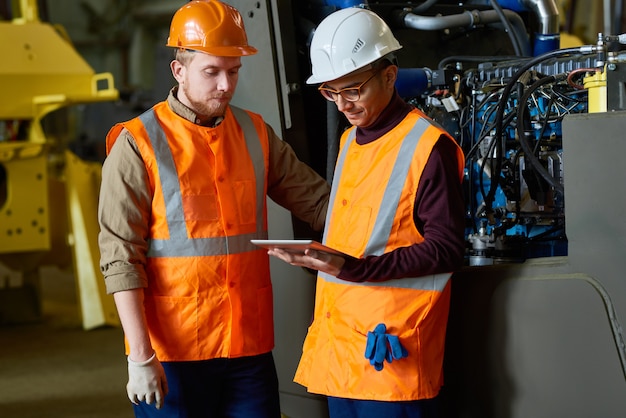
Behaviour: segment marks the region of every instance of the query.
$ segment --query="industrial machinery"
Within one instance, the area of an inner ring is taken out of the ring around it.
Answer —
[[[71,105],[116,100],[118,96],[111,73],[97,74],[75,50],[63,29],[40,20],[37,1],[22,0],[12,8],[3,7],[0,25],[1,50],[5,58],[0,68],[0,89],[3,94],[0,107],[0,324],[38,320],[41,315],[39,268],[43,265],[55,265],[75,272],[84,329],[89,329],[108,324],[119,324],[112,299],[106,296],[100,274],[97,241],[98,228],[96,214],[101,165],[82,160],[70,150],[71,140],[67,135],[72,115],[64,110]]]
[[[340,134],[347,125],[340,112],[304,82],[310,71],[308,46],[317,24],[332,11],[347,7],[369,7],[386,20],[403,46],[398,53],[400,68],[397,88],[402,97],[443,125],[464,149],[465,160],[467,266],[453,275],[452,298],[445,359],[445,383],[441,396],[445,418],[622,417],[626,408],[626,348],[621,324],[626,317],[626,283],[619,269],[625,250],[626,223],[624,219],[626,166],[622,161],[626,146],[622,138],[626,120],[626,58],[620,47],[626,39],[610,26],[591,43],[560,46],[559,10],[554,0],[428,0],[422,1],[310,0],[226,0],[241,11],[251,42],[260,52],[244,59],[234,103],[262,114],[307,163],[331,180]],[[19,57],[10,78],[0,77],[3,92],[14,92],[0,106],[1,132],[17,132],[15,141],[0,140],[0,260],[20,260],[14,255],[40,253],[50,248],[46,179],[56,179],[66,187],[73,156],[60,148],[57,139],[43,135],[37,126],[45,114],[66,104],[117,98],[111,83],[102,90],[66,85],[63,92],[42,81],[57,75],[54,62],[29,66],[42,52],[33,31],[16,32],[20,23],[58,33],[26,15],[21,20],[0,24],[0,34],[23,40],[4,55]],[[276,355],[283,413],[290,418],[326,418],[325,400],[291,382],[313,310],[314,274],[271,259],[275,297]],[[146,50],[155,51],[153,60],[135,60],[131,74],[157,74],[152,90],[167,88],[174,83],[165,72],[171,56],[163,52],[168,24],[164,22],[149,39],[137,35],[131,48],[142,58]],[[270,238],[310,238],[316,236],[270,201]],[[77,241],[74,210],[89,203],[81,198],[67,203],[72,226],[73,248],[95,255],[93,234]],[[109,78],[95,74],[82,63],[63,67],[83,69],[86,75],[67,77],[90,83]],[[142,13],[127,13],[134,26],[145,32]],[[163,0],[157,3],[173,12],[185,1]],[[14,209],[23,188],[29,190],[19,210]],[[20,111],[11,110],[17,96],[25,101]],[[6,217],[17,213],[25,217],[19,224]],[[78,282],[93,282],[77,270]],[[14,236],[29,233],[29,238],[19,243]],[[20,78],[28,70],[37,77]],[[164,99],[160,92],[152,102]],[[36,85],[48,90],[31,90]]]

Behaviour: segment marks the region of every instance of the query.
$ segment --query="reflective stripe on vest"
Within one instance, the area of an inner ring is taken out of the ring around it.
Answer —
[[[257,232],[233,236],[204,238],[188,238],[182,201],[182,197],[174,160],[162,127],[158,122],[152,109],[143,113],[139,117],[146,130],[154,152],[166,207],[166,216],[170,239],[149,239],[148,257],[175,257],[224,255],[259,250],[249,240],[254,239],[267,239],[267,231],[263,231],[264,177],[264,156],[259,138],[251,118],[244,110],[231,106],[230,108],[238,123],[242,128],[248,152],[253,164],[256,180],[256,218]]]
[[[383,254],[389,239],[390,233],[397,210],[405,181],[412,163],[412,159],[420,139],[430,125],[428,121],[423,118],[419,118],[404,139],[397,157],[381,202],[377,218],[365,249],[364,256],[374,255],[379,256]],[[361,286],[370,286],[391,287],[442,292],[452,273],[446,273],[416,277],[410,277],[379,282],[349,282],[320,271],[319,276],[328,282]],[[356,140],[356,128],[350,131],[344,147],[338,158],[333,178],[337,179],[341,178],[341,172],[350,144]],[[333,207],[339,182],[333,184],[331,192],[329,208]],[[330,225],[332,210],[328,210],[326,225]],[[326,241],[328,228],[324,234],[324,244]]]

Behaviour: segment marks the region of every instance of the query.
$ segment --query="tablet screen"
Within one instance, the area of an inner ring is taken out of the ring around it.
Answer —
[[[256,245],[267,249],[278,248],[288,251],[293,251],[302,253],[306,249],[311,249],[328,253],[346,256],[342,252],[326,246],[314,240],[306,240],[302,239],[290,240],[258,240],[254,239],[250,241]]]

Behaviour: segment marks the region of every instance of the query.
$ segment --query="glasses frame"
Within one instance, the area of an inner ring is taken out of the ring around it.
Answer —
[[[376,70],[371,76],[357,86],[343,88],[338,90],[335,90],[325,86],[326,83],[322,83],[318,88],[322,96],[327,100],[333,102],[337,102],[340,95],[345,100],[349,102],[355,102],[361,99],[361,88],[376,76],[381,70]],[[357,94],[356,99],[352,100],[344,95],[345,91],[357,90]],[[329,96],[326,95],[325,92],[329,92]]]

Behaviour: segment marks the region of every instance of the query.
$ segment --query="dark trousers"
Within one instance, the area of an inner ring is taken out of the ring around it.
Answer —
[[[362,400],[328,397],[329,414],[331,418],[434,418],[438,418],[438,398],[413,401],[407,401],[389,402]]]
[[[142,404],[133,406],[136,418],[280,418],[280,412],[277,375],[272,354],[268,353],[263,355],[230,359],[218,359],[188,362],[162,362],[170,390],[161,409],[157,410],[153,405]]]

